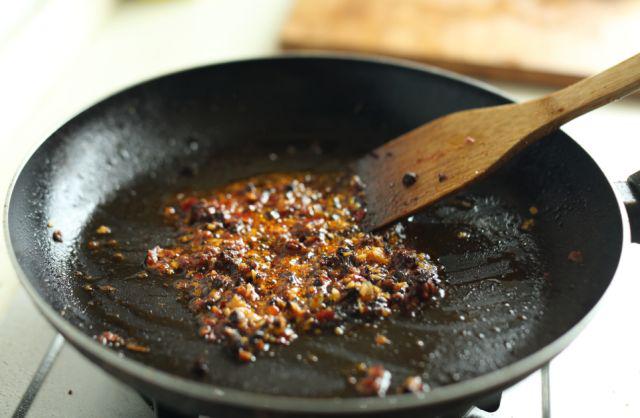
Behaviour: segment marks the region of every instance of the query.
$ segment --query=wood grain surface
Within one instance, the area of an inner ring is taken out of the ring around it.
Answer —
[[[640,1],[632,0],[297,0],[281,34],[281,41],[284,48],[352,51],[382,54],[423,61],[473,75],[554,85],[565,85],[598,72],[640,51]]]
[[[454,192],[491,171],[517,152],[572,119],[591,110],[631,93],[640,87],[640,54],[631,58],[603,72],[541,98],[522,103],[474,109],[449,114],[419,127],[381,146],[355,163],[355,170],[366,186],[365,195],[368,210],[364,225],[369,229],[375,229],[413,213],[445,196]],[[404,179],[410,173],[409,183]]]

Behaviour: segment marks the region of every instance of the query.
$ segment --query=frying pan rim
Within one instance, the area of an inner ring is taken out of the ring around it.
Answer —
[[[499,89],[479,80],[436,67],[402,59],[365,54],[308,52],[274,54],[237,60],[231,60],[182,69],[151,77],[118,90],[95,101],[93,105],[83,109],[67,120],[34,146],[25,157],[11,180],[4,206],[3,231],[9,257],[20,281],[36,306],[49,322],[74,346],[99,365],[105,364],[109,372],[122,380],[122,376],[128,376],[127,380],[161,388],[172,393],[210,404],[215,403],[244,408],[257,408],[279,412],[294,412],[353,413],[380,412],[436,406],[474,397],[502,388],[525,377],[545,364],[562,351],[582,330],[591,319],[614,280],[626,243],[630,242],[628,219],[624,206],[611,181],[589,154],[569,136],[572,142],[584,152],[605,179],[618,205],[618,213],[622,230],[620,250],[611,280],[592,308],[572,327],[552,342],[527,356],[497,370],[469,379],[433,389],[422,396],[410,395],[391,395],[384,398],[316,398],[272,395],[222,387],[179,377],[123,356],[112,350],[103,346],[65,319],[42,297],[31,283],[19,263],[12,244],[9,226],[9,217],[14,189],[25,167],[42,146],[59,130],[106,100],[156,80],[220,66],[249,64],[263,62],[308,60],[319,61],[347,61],[368,65],[398,67],[402,69],[421,72],[477,88],[513,103],[511,98]]]

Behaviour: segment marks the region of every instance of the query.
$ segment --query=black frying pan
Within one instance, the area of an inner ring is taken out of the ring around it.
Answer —
[[[229,63],[190,70],[149,81],[112,96],[75,117],[47,139],[28,160],[14,182],[8,205],[7,238],[20,278],[40,309],[65,338],[93,361],[143,393],[185,411],[211,413],[216,416],[350,414],[366,413],[394,416],[464,410],[477,399],[515,383],[550,360],[575,337],[614,276],[624,242],[629,240],[625,216],[610,184],[593,160],[563,132],[556,132],[523,152],[491,177],[405,222],[409,243],[433,254],[445,268],[448,297],[416,318],[397,317],[372,326],[358,325],[348,339],[330,335],[304,337],[251,365],[238,365],[224,348],[196,337],[196,323],[172,290],[162,287],[159,279],[139,280],[131,276],[140,270],[146,248],[169,241],[173,232],[162,224],[159,212],[164,198],[184,188],[207,188],[256,173],[297,169],[335,169],[379,144],[430,120],[455,110],[505,103],[509,100],[477,83],[437,70],[389,61],[326,57],[286,57]],[[383,399],[355,397],[345,379],[358,361],[384,364],[394,375],[394,385],[410,374],[421,374],[433,389],[423,396],[393,395]],[[106,255],[91,254],[85,246],[99,224],[109,224],[122,246],[126,262],[113,264]],[[103,348],[91,337],[107,329],[144,341],[152,350],[147,354]],[[114,285],[118,292],[87,294],[76,271],[90,274],[97,283]],[[531,232],[519,228],[531,205],[540,209]],[[373,347],[373,336],[382,330],[394,341],[390,349]],[[206,361],[211,372],[203,376],[192,371],[195,359]],[[580,250],[585,260],[579,264],[566,259],[571,251]],[[64,243],[52,241],[52,229],[62,230]]]

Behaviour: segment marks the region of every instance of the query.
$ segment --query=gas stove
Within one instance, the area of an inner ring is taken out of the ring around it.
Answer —
[[[171,406],[146,398],[117,380],[82,356],[53,329],[37,311],[24,291],[20,289],[5,319],[0,325],[0,340],[2,344],[2,355],[0,359],[0,371],[3,377],[0,383],[0,416],[29,417],[158,417],[193,417],[193,415],[182,415],[172,410]],[[548,417],[550,413],[549,371],[554,369],[552,365],[544,368],[502,393],[488,398],[467,413],[466,418]]]

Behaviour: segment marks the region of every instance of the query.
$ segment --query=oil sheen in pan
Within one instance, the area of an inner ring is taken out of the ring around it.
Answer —
[[[319,156],[312,151],[271,155],[260,153],[216,159],[214,163],[172,167],[133,181],[129,188],[120,190],[96,210],[80,237],[74,269],[89,275],[94,285],[112,285],[116,291],[85,292],[86,279],[77,278],[75,294],[87,308],[82,327],[91,337],[108,329],[126,338],[133,338],[151,349],[148,354],[122,350],[123,354],[170,373],[223,386],[264,393],[297,396],[357,396],[346,377],[355,374],[356,363],[383,364],[392,374],[392,388],[399,386],[407,376],[419,375],[432,387],[473,377],[499,368],[527,354],[532,341],[541,330],[536,320],[543,315],[545,286],[543,259],[534,231],[523,231],[520,227],[529,214],[528,208],[533,202],[514,200],[514,191],[497,179],[489,179],[468,190],[402,222],[401,227],[409,245],[428,253],[443,266],[447,295],[439,305],[426,306],[422,313],[413,318],[400,315],[374,324],[354,324],[344,337],[328,333],[318,336],[303,335],[290,346],[275,348],[273,357],[263,356],[250,365],[239,364],[223,345],[207,343],[197,335],[198,323],[185,306],[176,300],[177,294],[167,279],[153,276],[143,279],[135,277],[143,268],[146,250],[156,245],[169,245],[176,234],[173,228],[164,224],[160,212],[166,199],[181,190],[206,190],[236,179],[263,172],[310,169],[338,169],[344,166],[345,160]],[[113,262],[113,250],[88,251],[86,243],[96,237],[96,227],[108,224],[125,260]],[[378,346],[373,342],[377,333],[386,335],[391,341],[390,345]],[[203,363],[209,371],[202,373]]]

